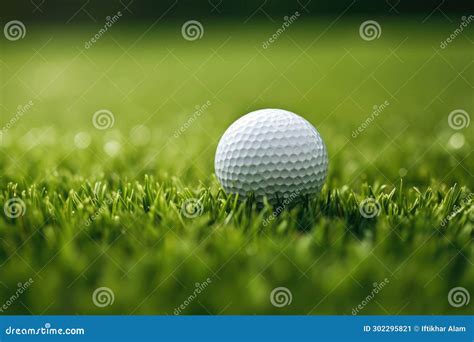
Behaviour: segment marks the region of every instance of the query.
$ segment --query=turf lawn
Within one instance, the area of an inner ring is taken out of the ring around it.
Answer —
[[[472,114],[474,74],[471,27],[442,50],[439,45],[458,26],[434,17],[422,24],[420,18],[402,22],[383,20],[381,38],[367,42],[359,37],[359,19],[299,19],[266,50],[261,45],[279,28],[277,24],[205,23],[203,38],[190,43],[181,37],[181,22],[161,22],[152,27],[116,24],[87,50],[83,45],[99,30],[92,26],[29,26],[25,39],[14,42],[1,40],[0,71],[1,125],[5,127],[0,142],[0,204],[19,197],[25,205],[18,218],[0,217],[0,305],[16,294],[18,283],[33,282],[1,314],[165,314],[189,314],[350,314],[361,304],[358,314],[465,314],[471,312],[472,304],[456,308],[448,303],[448,293],[454,286],[474,290],[473,245],[473,125],[457,130],[448,125],[448,114],[458,108]],[[274,219],[267,219],[277,209],[267,204],[261,209],[251,202],[242,203],[222,192],[213,173],[214,152],[220,137],[231,122],[249,111],[267,107],[282,108],[299,113],[315,125],[326,142],[329,154],[329,175],[321,196],[288,206]],[[114,125],[101,131],[91,123],[95,112],[104,108],[113,113]],[[107,286],[114,294],[113,304],[98,308],[92,299],[95,289]],[[271,291],[282,286],[291,291],[292,302],[280,308],[271,304]],[[359,206],[368,198],[375,199],[378,216],[363,218]],[[29,103],[34,103],[7,128],[18,107]],[[195,212],[184,214],[182,208],[192,198],[196,204]],[[374,117],[374,105],[385,107]],[[385,285],[374,294],[374,283]],[[196,286],[206,283],[205,289],[197,293]]]

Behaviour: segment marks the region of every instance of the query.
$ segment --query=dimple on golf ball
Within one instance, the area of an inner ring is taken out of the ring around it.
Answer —
[[[258,201],[262,201],[265,196],[271,201],[280,200],[319,193],[325,181],[328,167],[328,157],[326,147],[318,131],[305,119],[291,112],[280,109],[262,109],[250,113],[240,118],[229,127],[219,141],[215,157],[215,173],[221,185],[227,193],[237,194],[244,199],[252,192]]]

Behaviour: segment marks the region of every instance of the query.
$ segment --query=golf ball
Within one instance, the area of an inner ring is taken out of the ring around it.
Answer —
[[[238,194],[242,198],[246,198],[249,193],[253,193],[258,201],[262,201],[265,196],[271,201],[293,198],[317,193],[321,190],[326,178],[328,166],[328,157],[326,147],[318,131],[305,119],[289,111],[278,109],[262,109],[250,113],[240,118],[229,127],[219,141],[215,157],[215,173],[221,185],[227,193]]]

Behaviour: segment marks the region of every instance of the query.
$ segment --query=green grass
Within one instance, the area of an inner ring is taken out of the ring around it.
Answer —
[[[455,28],[434,19],[422,25],[417,21],[383,22],[382,38],[368,43],[358,37],[358,20],[342,20],[315,41],[329,24],[328,20],[316,24],[302,18],[265,51],[260,45],[277,29],[273,25],[206,23],[203,39],[189,43],[180,36],[180,23],[158,24],[142,37],[146,27],[127,27],[118,23],[88,51],[82,45],[98,31],[96,27],[43,28],[29,26],[27,38],[14,43],[1,40],[1,122],[4,126],[13,116],[19,104],[35,103],[0,139],[0,204],[17,197],[25,201],[25,214],[15,219],[0,216],[0,305],[15,293],[18,282],[35,281],[3,314],[171,314],[209,277],[212,282],[183,310],[182,314],[350,314],[373,290],[373,283],[389,282],[362,310],[359,314],[467,314],[472,306],[452,307],[448,302],[448,292],[454,287],[474,288],[472,257],[473,124],[457,132],[448,125],[448,114],[456,108],[472,113],[473,55],[469,41],[461,35],[443,51],[438,46]],[[287,208],[274,220],[267,219],[277,208],[239,202],[221,190],[213,174],[213,157],[218,140],[230,123],[251,110],[269,107],[285,108],[300,114],[318,127],[329,151],[329,178],[320,196]],[[98,131],[92,124],[92,114],[101,109],[109,109],[116,119],[113,128]],[[100,309],[91,301],[94,290],[105,285],[116,295],[113,305]],[[270,303],[270,291],[281,286],[290,289],[293,299],[290,305],[279,309]],[[379,216],[364,219],[359,204],[371,197],[381,206]],[[373,106],[390,103],[355,139],[351,134],[372,114]],[[182,214],[182,205],[189,199],[196,199],[203,209],[194,219]],[[194,111],[209,100],[211,105],[192,121]],[[77,138],[91,139],[87,148],[78,148]]]

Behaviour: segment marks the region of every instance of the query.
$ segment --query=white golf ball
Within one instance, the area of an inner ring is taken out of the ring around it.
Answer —
[[[278,109],[265,109],[252,112],[240,118],[231,125],[226,131],[219,142],[215,157],[215,173],[221,185],[227,193],[239,194],[240,198],[246,198],[249,193],[253,193],[258,201],[262,201],[265,196],[271,201],[289,199],[295,199],[300,196],[316,194],[321,190],[326,178],[328,166],[328,157],[326,147],[318,131],[307,121],[301,117],[289,111]]]

